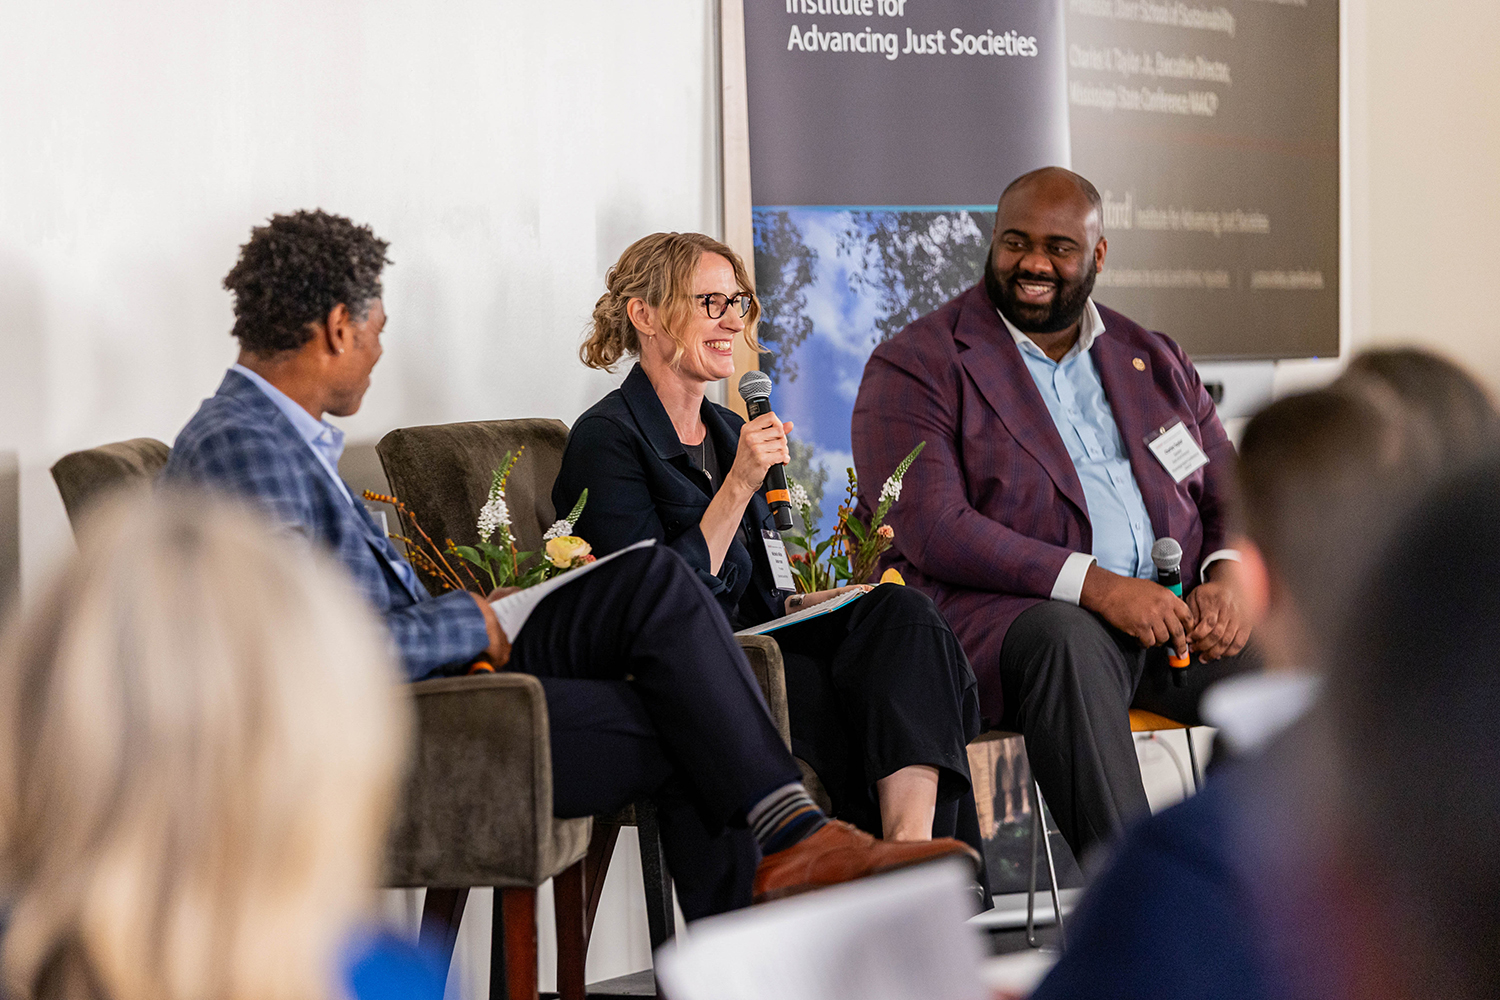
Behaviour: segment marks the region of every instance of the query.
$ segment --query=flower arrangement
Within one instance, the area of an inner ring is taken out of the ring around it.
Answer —
[[[894,529],[884,522],[891,506],[900,499],[904,477],[926,444],[923,440],[906,456],[882,486],[874,513],[867,524],[854,515],[858,493],[858,483],[855,470],[849,467],[846,497],[838,509],[838,521],[829,539],[819,540],[819,532],[812,518],[810,498],[802,484],[789,481],[790,502],[801,514],[802,530],[789,533],[791,567],[799,593],[811,593],[855,583],[869,583],[880,558],[894,544]],[[880,582],[902,582],[898,573],[889,569]]]
[[[504,490],[510,474],[524,451],[524,446],[514,453],[508,452],[493,474],[490,491],[477,519],[478,544],[471,546],[456,545],[451,538],[439,547],[422,527],[408,507],[396,497],[364,491],[365,499],[394,505],[421,541],[404,536],[392,536],[406,544],[408,557],[416,567],[438,580],[445,590],[471,590],[482,595],[502,587],[529,587],[594,560],[589,543],[573,534],[574,525],[585,508],[589,492],[585,489],[568,516],[557,521],[545,532],[543,553],[519,551],[514,536]]]

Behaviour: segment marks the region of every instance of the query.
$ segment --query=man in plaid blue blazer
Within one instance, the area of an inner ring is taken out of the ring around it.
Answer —
[[[685,562],[664,546],[628,553],[541,600],[513,641],[504,634],[486,597],[458,592],[432,598],[337,473],[344,435],[322,415],[351,416],[359,407],[382,352],[380,338],[385,322],[380,283],[387,245],[367,228],[319,211],[276,216],[255,231],[223,284],[234,293],[239,360],[177,438],[163,478],[203,484],[254,501],[282,526],[335,553],[382,617],[411,679],[465,672],[475,658],[540,677],[546,693],[552,745],[554,810],[560,818],[605,813],[647,796],[658,805],[663,847],[688,919],[746,905],[754,895],[775,897],[943,856],[973,854],[958,842],[886,843],[822,815],[800,782],[798,769],[769,716],[762,694],[716,602]]]
[[[446,667],[464,668],[491,644],[481,599],[467,592],[450,592],[434,599],[346,484],[334,472],[344,435],[330,424],[314,418],[254,370],[237,363],[225,376],[215,396],[207,400],[178,437],[164,475],[209,483],[234,494],[251,497],[270,510],[276,522],[335,552],[384,622],[413,681],[445,672]]]

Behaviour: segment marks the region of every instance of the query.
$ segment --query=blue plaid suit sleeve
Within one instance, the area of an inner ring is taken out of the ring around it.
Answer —
[[[260,424],[247,413],[206,405],[177,439],[162,479],[189,481],[247,499],[266,511],[277,525],[333,552],[383,620],[398,657],[412,680],[464,667],[489,646],[484,616],[471,597],[462,592],[414,601],[385,566],[358,514],[336,490],[309,453],[304,463],[288,449],[303,446],[274,427]],[[266,419],[281,419],[267,399],[272,412]]]
[[[878,348],[867,363],[856,402],[852,424],[852,449],[862,482],[873,485],[882,482],[920,441],[927,444],[908,474],[900,502],[892,506],[887,519],[895,531],[900,552],[927,576],[962,587],[1047,599],[1071,550],[1021,533],[974,508],[966,495],[956,367],[935,374],[921,354],[889,340]]]
[[[455,591],[430,599],[387,611],[382,616],[409,676],[414,680],[453,671],[444,668],[456,667],[462,670],[487,648],[489,640],[483,615],[467,591]]]

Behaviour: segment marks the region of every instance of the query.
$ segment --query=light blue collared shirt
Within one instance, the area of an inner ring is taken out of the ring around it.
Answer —
[[[1060,362],[1053,362],[1035,343],[1002,315],[1002,319],[1011,333],[1051,415],[1072,460],[1083,490],[1093,535],[1092,555],[1102,568],[1124,576],[1155,580],[1157,573],[1150,555],[1155,535],[1115,419],[1089,350],[1096,338],[1105,330],[1102,318],[1091,299],[1087,303],[1077,343]],[[1077,586],[1081,591],[1083,564],[1077,574]]]
[[[354,506],[355,501],[337,470],[345,445],[345,433],[326,421],[315,418],[304,408],[260,375],[237,363],[230,368],[255,384],[290,422],[307,444],[341,494]],[[406,589],[417,595],[415,570],[404,559],[386,559]]]

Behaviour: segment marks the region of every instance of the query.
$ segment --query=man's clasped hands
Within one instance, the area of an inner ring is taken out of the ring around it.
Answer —
[[[1079,604],[1101,616],[1110,624],[1137,639],[1146,649],[1168,643],[1182,657],[1191,649],[1205,662],[1240,653],[1252,632],[1239,581],[1240,565],[1235,560],[1221,559],[1208,566],[1207,579],[1189,592],[1185,600],[1154,581],[1122,576],[1092,565],[1087,572]]]

